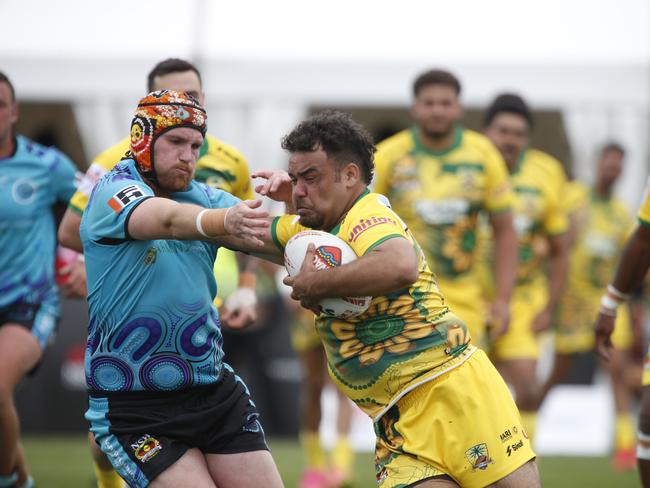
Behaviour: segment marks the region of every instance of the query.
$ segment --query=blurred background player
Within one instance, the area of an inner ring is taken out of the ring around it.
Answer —
[[[537,378],[537,363],[540,353],[537,334],[548,329],[552,316],[565,286],[569,256],[567,239],[568,219],[561,200],[567,183],[562,165],[548,154],[529,147],[533,116],[528,106],[519,95],[501,94],[488,107],[485,118],[485,133],[498,149],[506,162],[514,195],[513,218],[518,240],[518,254],[517,279],[510,306],[510,325],[507,332],[494,342],[491,350],[492,360],[508,384],[513,388],[524,426],[530,438],[534,437],[539,390]]]
[[[55,281],[56,226],[52,208],[58,202],[66,205],[75,190],[75,166],[64,154],[53,148],[46,148],[23,137],[14,135],[13,126],[18,118],[18,107],[13,86],[5,74],[0,73],[0,250],[0,358],[0,487],[32,487],[34,482],[29,475],[19,443],[19,421],[14,401],[14,392],[19,382],[37,367],[49,342],[53,339],[60,315],[58,291]]]
[[[614,279],[610,282],[601,298],[599,311],[595,325],[595,348],[602,359],[609,360],[612,356],[613,347],[612,338],[615,327],[619,308],[629,300],[632,292],[642,285],[650,267],[650,181],[649,179],[643,201],[638,213],[638,224],[631,236],[627,239]],[[642,383],[642,391],[638,425],[636,454],[642,483],[645,488],[650,487],[650,347],[645,359]]]
[[[337,488],[350,481],[353,475],[354,453],[348,438],[351,423],[352,409],[355,408],[340,390],[336,389],[337,403],[336,431],[337,439],[332,451],[329,464],[321,442],[319,429],[321,421],[321,398],[327,379],[326,358],[321,339],[316,330],[314,313],[301,307],[299,302],[290,297],[291,289],[283,285],[281,278],[278,285],[290,316],[291,344],[300,358],[302,375],[300,383],[300,427],[299,440],[305,457],[306,467],[298,486],[300,488]],[[277,275],[282,278],[286,277],[286,272],[283,268]]]
[[[459,99],[461,84],[453,74],[442,70],[431,70],[419,75],[413,85],[413,102],[410,110],[416,126],[398,133],[377,145],[375,191],[388,197],[397,214],[402,217],[422,247],[449,306],[468,326],[476,344],[486,346],[486,323],[492,324],[494,337],[506,329],[509,319],[509,303],[516,273],[516,236],[513,228],[511,211],[512,197],[505,165],[500,154],[486,137],[459,125],[462,109]],[[496,284],[495,298],[487,312],[475,268],[477,221],[480,211],[487,211],[495,242],[494,253]]]
[[[225,326],[242,327],[251,323],[256,317],[255,277],[253,260],[244,255],[238,255],[227,249],[221,248],[215,263],[215,275],[220,286],[215,303],[220,309],[221,319]],[[226,191],[243,200],[254,198],[247,161],[238,150],[210,135],[206,135],[197,162],[195,176],[196,180]],[[59,231],[59,238],[63,244],[80,252],[79,226],[82,214],[87,204],[91,191],[98,180],[118,163],[129,149],[130,137],[126,138],[97,156],[87,171],[64,216]],[[147,76],[147,92],[165,89],[183,91],[194,97],[203,105],[205,100],[200,73],[194,65],[182,59],[170,58],[157,63]],[[122,481],[91,438],[90,443],[100,488],[117,488],[122,486]],[[68,288],[75,286],[78,281],[85,281],[85,271],[82,262],[71,270]],[[228,297],[226,306],[222,306],[224,297]],[[238,258],[241,269],[238,279]]]
[[[596,165],[595,181],[592,188],[578,182],[571,182],[563,200],[564,206],[568,209],[572,223],[570,269],[567,288],[562,296],[555,320],[555,354],[553,370],[544,387],[542,399],[554,385],[566,379],[577,354],[590,352],[594,349],[593,321],[598,311],[599,299],[614,273],[614,268],[633,225],[632,217],[621,200],[613,196],[614,187],[623,170],[625,152],[623,147],[616,143],[609,143],[601,148]],[[634,422],[632,416],[632,394],[628,371],[633,365],[631,354],[632,338],[636,335],[636,343],[642,343],[640,324],[636,323],[635,335],[632,331],[629,307],[624,305],[617,313],[616,328],[612,338],[614,347],[605,366],[611,375],[616,411],[615,447],[614,464],[617,469],[628,469],[635,466],[634,442]]]

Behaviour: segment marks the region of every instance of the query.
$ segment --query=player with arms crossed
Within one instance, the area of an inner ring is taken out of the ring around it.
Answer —
[[[261,201],[240,203],[233,195],[193,181],[194,171],[206,129],[206,113],[197,101],[185,93],[164,90],[149,94],[140,101],[131,128],[131,149],[129,155],[96,184],[82,218],[80,230],[87,266],[90,318],[86,356],[86,375],[90,398],[87,414],[95,439],[120,475],[134,488],[150,486],[158,488],[185,486],[212,488],[279,487],[283,485],[267,447],[257,413],[247,388],[224,361],[218,313],[213,303],[218,288],[211,269],[219,246],[210,238],[231,233],[259,245],[256,235],[265,232],[267,212],[255,209]]]
[[[374,296],[366,313],[346,320],[321,314],[315,322],[325,348],[330,374],[339,389],[345,392],[374,422],[377,436],[376,473],[380,488],[403,486],[540,487],[534,454],[523,429],[518,412],[507,387],[482,350],[471,344],[467,326],[448,309],[421,249],[398,215],[392,211],[385,197],[367,190],[373,174],[374,145],[368,133],[348,116],[334,111],[318,114],[297,126],[281,143],[290,154],[288,172],[260,172],[252,174],[269,179],[258,191],[293,206],[297,214],[274,218],[262,252],[281,256],[288,239],[307,228],[328,231],[348,243],[360,258],[339,267],[318,271],[313,263],[315,248],[311,244],[299,274],[284,279],[305,307],[317,311],[319,300],[327,297]]]

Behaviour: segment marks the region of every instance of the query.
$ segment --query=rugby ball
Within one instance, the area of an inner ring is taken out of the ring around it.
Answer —
[[[314,263],[319,270],[327,269],[351,262],[357,258],[356,254],[348,244],[338,237],[324,231],[311,230],[298,233],[291,238],[285,246],[284,259],[285,268],[290,276],[297,274],[302,266],[309,244],[313,243],[316,249]],[[360,297],[326,298],[320,302],[321,313],[345,319],[356,316],[366,311],[373,297]]]

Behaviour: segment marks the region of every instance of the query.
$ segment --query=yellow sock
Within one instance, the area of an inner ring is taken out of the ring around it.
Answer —
[[[332,465],[335,468],[345,473],[352,473],[352,471],[354,460],[354,452],[348,440],[347,436],[340,436],[337,441],[331,453]]]
[[[625,450],[634,448],[635,444],[635,426],[634,421],[631,415],[627,413],[619,413],[616,418],[615,429],[615,450]]]
[[[534,437],[536,428],[537,416],[537,412],[531,411],[522,411],[521,414],[522,423],[528,437],[532,444]]]
[[[122,479],[118,474],[113,468],[107,469],[102,469],[98,464],[94,462],[93,464],[98,483],[98,488],[124,488],[125,485]]]
[[[300,434],[300,442],[305,456],[308,469],[315,469],[324,470],[326,467],[326,463],[325,454],[320,441],[319,433],[312,431],[302,431]]]

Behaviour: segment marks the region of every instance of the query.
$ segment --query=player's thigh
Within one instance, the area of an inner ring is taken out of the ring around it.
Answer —
[[[230,454],[207,454],[206,458],[208,469],[218,488],[256,488],[260,487],[271,488],[282,488],[283,484],[274,461],[269,451],[262,450]]]
[[[174,463],[157,476],[148,486],[152,488],[176,488],[184,486],[190,486],[193,488],[216,488],[216,485],[209,471],[204,454],[199,450],[194,448],[187,451]]]
[[[22,378],[37,365],[42,355],[42,351],[36,339],[28,329],[18,324],[8,323],[0,326],[0,388],[5,388],[13,390]]]
[[[536,460],[531,460],[503,478],[489,485],[488,488],[541,488],[541,482]]]

